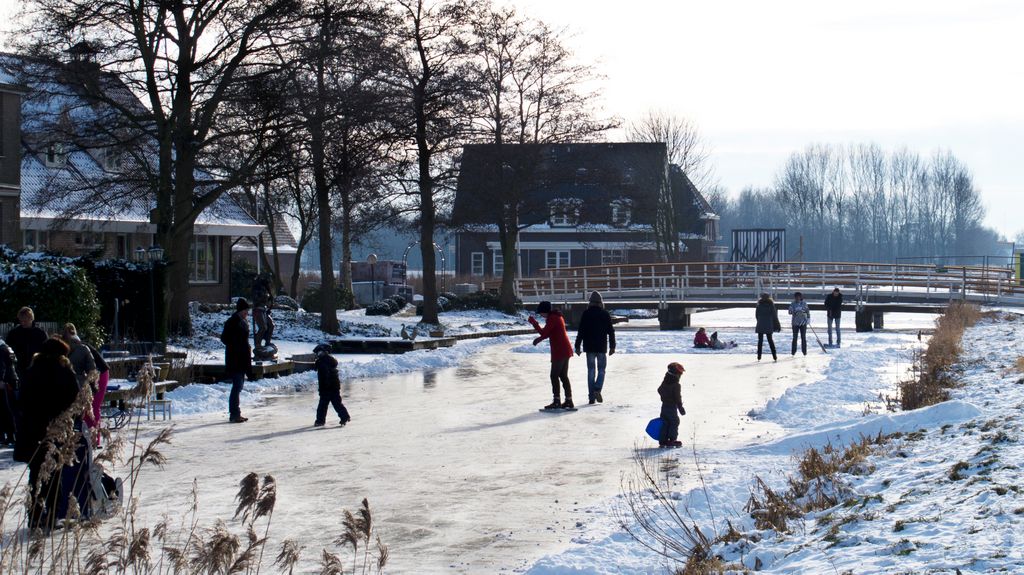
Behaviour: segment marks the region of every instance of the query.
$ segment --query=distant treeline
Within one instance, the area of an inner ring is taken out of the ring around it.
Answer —
[[[799,257],[801,235],[803,239],[802,259],[806,261],[894,261],[899,257],[989,255],[999,253],[998,233],[982,225],[985,211],[969,169],[949,151],[939,151],[927,158],[905,148],[888,153],[875,144],[845,146],[818,144],[792,155],[777,175],[773,186],[759,189],[749,188],[732,198],[719,197],[717,203],[724,242],[731,242],[731,229],[778,227],[787,228],[787,259]]]

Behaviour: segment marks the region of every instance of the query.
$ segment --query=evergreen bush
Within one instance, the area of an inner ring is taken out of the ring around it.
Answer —
[[[32,308],[38,321],[63,323],[70,322],[75,324],[83,338],[95,344],[102,343],[105,335],[99,325],[100,307],[96,288],[83,267],[74,259],[34,253],[28,254],[10,254],[5,252],[0,258],[0,319],[15,322],[17,311],[24,305]]]
[[[301,303],[303,309],[310,312],[319,312],[321,308],[321,288],[318,286],[307,288],[302,298]],[[352,309],[354,306],[354,298],[351,292],[339,286],[336,289],[336,299],[339,310]]]

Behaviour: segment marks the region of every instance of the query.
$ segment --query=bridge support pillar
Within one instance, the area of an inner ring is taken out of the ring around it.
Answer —
[[[855,317],[856,332],[869,332],[878,329],[884,329],[884,313],[875,309],[865,307],[857,310]]]
[[[690,327],[690,314],[686,308],[681,306],[671,306],[658,309],[659,328],[664,331],[673,330],[681,330]]]

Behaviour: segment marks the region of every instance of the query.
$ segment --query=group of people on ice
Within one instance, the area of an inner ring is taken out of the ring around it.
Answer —
[[[603,402],[602,392],[608,356],[615,353],[615,332],[611,316],[604,308],[603,299],[599,292],[595,291],[590,294],[588,307],[581,316],[576,339],[575,350],[576,355],[586,352],[588,379],[588,404]],[[547,301],[541,301],[536,308],[536,314],[546,319],[543,326],[531,315],[528,320],[539,335],[532,341],[535,346],[546,340],[550,341],[552,401],[543,410],[575,410],[567,366],[573,354],[563,314]],[[660,447],[677,447],[681,445],[678,439],[679,415],[685,415],[679,381],[686,368],[674,361],[670,365],[658,390],[662,403],[661,413],[662,425],[659,440]],[[758,335],[757,358],[761,360],[764,340],[767,339],[773,360],[778,360],[773,334],[782,330],[776,305],[768,293],[762,293],[755,309],[756,331]],[[806,331],[810,323],[810,309],[802,294],[798,291],[788,309],[793,332],[792,355],[797,353],[798,338],[802,354],[807,355]],[[836,287],[823,301],[827,317],[829,347],[835,327],[835,348],[841,345],[840,323],[843,295]],[[715,331],[709,338],[704,327],[700,327],[694,337],[694,348],[723,349],[736,346],[735,342],[722,342]]]
[[[0,443],[13,446],[13,460],[28,464],[29,498],[28,527],[50,529],[63,519],[94,516],[98,505],[106,505],[109,498],[119,497],[92,465],[92,450],[99,445],[100,410],[109,378],[109,368],[99,352],[80,338],[74,323],[65,324],[61,334],[52,336],[36,325],[33,309],[24,306],[17,314],[18,323],[0,343]],[[92,403],[73,410],[85,386],[91,387]]]

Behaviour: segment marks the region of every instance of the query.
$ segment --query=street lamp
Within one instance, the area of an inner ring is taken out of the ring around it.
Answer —
[[[137,261],[142,261],[148,254],[151,304],[151,323],[152,343],[151,348],[156,345],[157,337],[157,330],[155,308],[155,287],[154,283],[155,267],[156,263],[163,260],[165,250],[157,245],[153,245],[147,250],[139,246],[135,252]]]
[[[371,265],[371,303],[376,302],[375,289],[375,266],[378,259],[376,255],[371,253],[367,258],[367,262]]]

